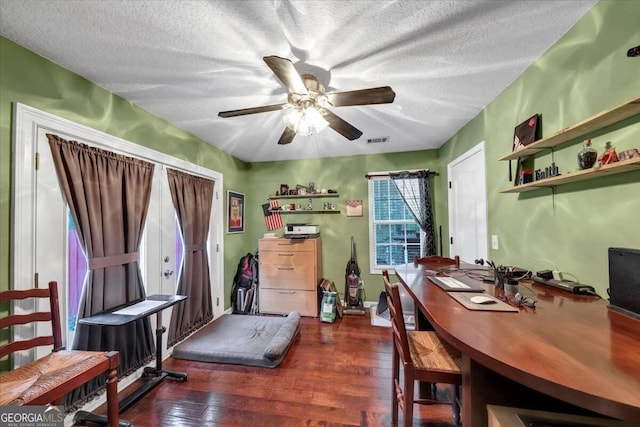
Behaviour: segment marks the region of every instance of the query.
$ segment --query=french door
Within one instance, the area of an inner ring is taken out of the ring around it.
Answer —
[[[13,243],[15,255],[12,281],[14,289],[31,288],[35,283],[40,287],[45,287],[48,281],[58,281],[64,343],[69,348],[73,340],[77,309],[86,269],[86,260],[77,241],[73,224],[61,195],[46,134],[53,133],[65,138],[155,163],[151,197],[140,253],[140,265],[147,294],[175,294],[182,256],[182,242],[170,194],[166,171],[168,167],[203,176],[216,181],[209,236],[209,257],[215,318],[221,315],[223,307],[215,305],[216,299],[222,300],[224,274],[221,253],[222,241],[223,211],[218,194],[222,186],[222,175],[185,162],[23,105],[16,104],[16,129],[14,140],[16,159],[14,171],[14,230]],[[43,348],[19,356],[14,363],[18,366],[50,352],[49,348]],[[168,328],[172,312],[168,309],[163,314],[163,325]],[[29,312],[35,309],[27,303],[16,308],[17,312]],[[16,333],[21,336],[33,336],[36,331],[23,329]],[[166,335],[161,345],[166,346]]]

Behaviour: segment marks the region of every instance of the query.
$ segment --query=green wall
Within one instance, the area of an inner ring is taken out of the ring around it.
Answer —
[[[437,170],[438,165],[437,154],[434,150],[383,155],[358,156],[292,161],[253,163],[250,173],[251,188],[250,200],[247,204],[248,223],[253,225],[247,237],[254,243],[267,232],[261,205],[268,201],[268,196],[275,194],[281,184],[286,184],[295,189],[296,184],[306,185],[313,180],[317,188],[336,189],[339,194],[339,198],[313,199],[313,206],[320,209],[325,201],[335,203],[340,210],[341,214],[282,214],[283,223],[296,223],[309,222],[320,226],[322,241],[323,277],[334,282],[340,294],[344,291],[346,265],[351,255],[350,237],[354,236],[357,252],[357,259],[365,285],[366,300],[377,301],[380,292],[383,288],[380,275],[371,275],[369,258],[368,181],[364,175],[369,172],[421,168]],[[363,217],[346,217],[345,208],[345,201],[350,199],[363,200]],[[441,175],[431,178],[434,185],[438,185]],[[292,200],[306,206],[308,199]],[[283,230],[276,230],[279,234],[282,234]]]
[[[553,264],[567,277],[593,286],[605,297],[608,284],[608,247],[628,247],[640,249],[640,171],[572,184],[522,194],[499,194],[500,190],[512,185],[508,180],[508,163],[496,160],[511,151],[514,127],[535,113],[541,113],[542,137],[547,136],[600,112],[640,95],[640,58],[627,58],[626,51],[640,43],[640,1],[602,1],[595,6],[546,53],[438,151],[442,169],[450,161],[482,140],[486,140],[489,235],[498,234],[500,243],[499,251],[489,249],[489,258],[501,264],[537,269],[553,269]],[[605,145],[608,141],[620,151],[630,148],[640,148],[640,116],[636,115],[621,126],[615,126],[590,136],[599,155],[603,153]],[[581,139],[561,145],[552,152],[532,158],[534,168],[544,168],[554,161],[563,173],[577,170],[576,156],[582,145]],[[436,198],[446,200],[446,187],[443,179]]]
[[[227,188],[242,192],[248,192],[246,176],[247,164],[215,148],[194,136],[143,110],[81,77],[43,58],[5,38],[0,37],[0,263],[0,290],[8,289],[11,258],[10,238],[11,234],[12,124],[12,110],[14,102],[19,102],[127,140],[219,172],[224,175],[224,188],[220,193],[220,202],[224,202]],[[246,250],[246,242],[243,235],[224,235],[225,286],[230,289],[237,260]],[[229,305],[229,292],[225,291],[225,305]]]

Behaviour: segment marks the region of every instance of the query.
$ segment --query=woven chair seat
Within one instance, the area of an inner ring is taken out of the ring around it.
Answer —
[[[436,332],[423,330],[407,331],[405,323],[401,298],[398,284],[390,284],[388,270],[382,270],[382,276],[389,309],[391,317],[393,342],[392,379],[392,403],[391,426],[398,426],[399,409],[402,409],[404,416],[402,426],[407,427],[413,426],[413,412],[414,404],[423,404],[427,405],[447,403],[452,405],[454,424],[459,425],[460,414],[459,390],[462,383],[462,375],[461,371],[462,359],[461,353],[445,341],[440,339]],[[452,393],[450,401],[439,400],[434,391],[433,384],[446,384],[451,386]],[[431,385],[431,392],[428,396],[425,392],[416,400],[415,391],[416,381]],[[440,265],[456,264],[455,260],[437,258]],[[403,377],[399,375],[402,366]]]
[[[408,331],[407,336],[412,362],[415,368],[421,370],[437,371],[442,373],[461,374],[461,353],[456,349],[447,343],[439,339],[435,332],[428,331]]]
[[[0,398],[0,405],[20,405],[27,404],[36,398],[53,389],[82,374],[86,371],[105,362],[107,352],[81,351],[57,351],[17,369],[8,372],[0,376],[0,387],[2,391]]]

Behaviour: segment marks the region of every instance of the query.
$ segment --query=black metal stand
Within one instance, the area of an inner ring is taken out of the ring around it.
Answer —
[[[144,367],[143,376],[150,379],[118,403],[119,413],[123,412],[166,378],[169,377],[178,381],[185,381],[189,378],[187,373],[177,372],[162,369],[162,336],[166,329],[162,324],[162,310],[163,310],[187,298],[185,296],[175,295],[154,295],[147,298],[147,300],[156,301],[164,301],[165,303],[154,308],[134,315],[125,314],[107,313],[97,315],[86,318],[80,320],[81,323],[93,325],[107,325],[112,326],[123,325],[133,321],[147,317],[152,314],[156,313],[156,362],[155,367]],[[75,423],[85,421],[100,424],[107,424],[107,417],[103,415],[97,415],[84,411],[78,411],[75,416]],[[122,427],[132,427],[131,423],[122,419],[119,424]]]

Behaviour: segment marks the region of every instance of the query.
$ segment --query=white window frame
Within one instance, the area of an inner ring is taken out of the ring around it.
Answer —
[[[370,274],[381,274],[383,269],[393,271],[395,266],[389,265],[376,265],[376,251],[375,228],[377,224],[416,224],[415,219],[399,220],[391,220],[375,221],[375,207],[374,182],[376,181],[385,180],[392,181],[388,174],[393,172],[386,171],[388,172],[375,172],[369,173],[368,191],[369,209],[369,242]],[[420,231],[420,251],[422,252],[423,241],[425,237],[421,229]]]

